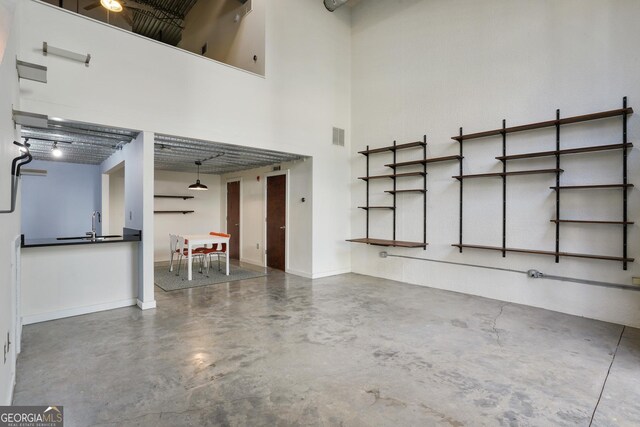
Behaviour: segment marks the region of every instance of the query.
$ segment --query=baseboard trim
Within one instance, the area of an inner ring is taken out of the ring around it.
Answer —
[[[286,269],[286,273],[295,275],[300,276],[306,278],[312,279],[314,277],[310,273],[297,270],[293,269]]]
[[[156,300],[149,301],[145,302],[141,301],[138,299],[137,301],[136,299],[136,304],[140,309],[145,310],[152,309],[156,308]]]
[[[349,268],[345,268],[347,269],[342,269],[324,272],[316,273],[313,274],[312,277],[314,279],[332,276],[350,273],[353,271]]]
[[[240,260],[241,263],[246,263],[257,267],[264,268],[266,267],[259,261],[254,260],[250,259],[242,258]]]
[[[137,305],[137,298],[132,299],[129,299],[94,305],[67,309],[57,311],[26,316],[22,316],[22,324],[26,325],[64,318],[70,317],[108,310]]]

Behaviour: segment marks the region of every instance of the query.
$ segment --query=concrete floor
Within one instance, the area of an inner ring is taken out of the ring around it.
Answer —
[[[640,426],[640,330],[507,303],[352,274],[312,280],[272,271],[268,277],[168,293],[157,289],[158,309],[147,311],[128,308],[65,319],[25,327],[14,404],[64,404],[66,426],[296,425],[489,426],[589,426],[595,408],[594,426]]]

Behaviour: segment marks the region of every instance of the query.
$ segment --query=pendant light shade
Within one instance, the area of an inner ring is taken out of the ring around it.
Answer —
[[[204,190],[208,190],[208,187],[200,182],[199,177],[199,167],[203,164],[199,161],[194,162],[197,166],[197,179],[195,184],[193,184],[189,185],[188,189],[191,190],[201,191]]]

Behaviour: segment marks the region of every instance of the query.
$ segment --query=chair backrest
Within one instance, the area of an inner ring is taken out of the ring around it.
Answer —
[[[215,243],[217,244],[213,244],[213,250],[217,252],[226,253],[227,248],[227,244],[226,243],[222,243],[219,249],[219,244]],[[208,234],[214,236],[230,238],[232,236],[229,234],[217,232],[211,232]]]
[[[169,234],[169,241],[170,249],[170,253],[174,253],[177,249],[177,236],[172,234]]]
[[[182,236],[177,236],[177,240],[176,238],[177,244],[177,251],[181,253],[186,249],[186,244],[187,240]]]

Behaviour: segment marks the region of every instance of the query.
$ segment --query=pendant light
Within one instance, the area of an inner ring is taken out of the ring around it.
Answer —
[[[199,168],[202,164],[202,162],[200,161],[196,161],[195,163],[197,166],[197,179],[196,183],[189,186],[188,189],[191,190],[195,190],[199,191],[204,190],[208,190],[208,187],[205,185],[200,183],[199,176]]]
[[[120,12],[124,9],[123,8],[122,4],[117,0],[100,0],[100,4],[106,9],[110,12]]]

